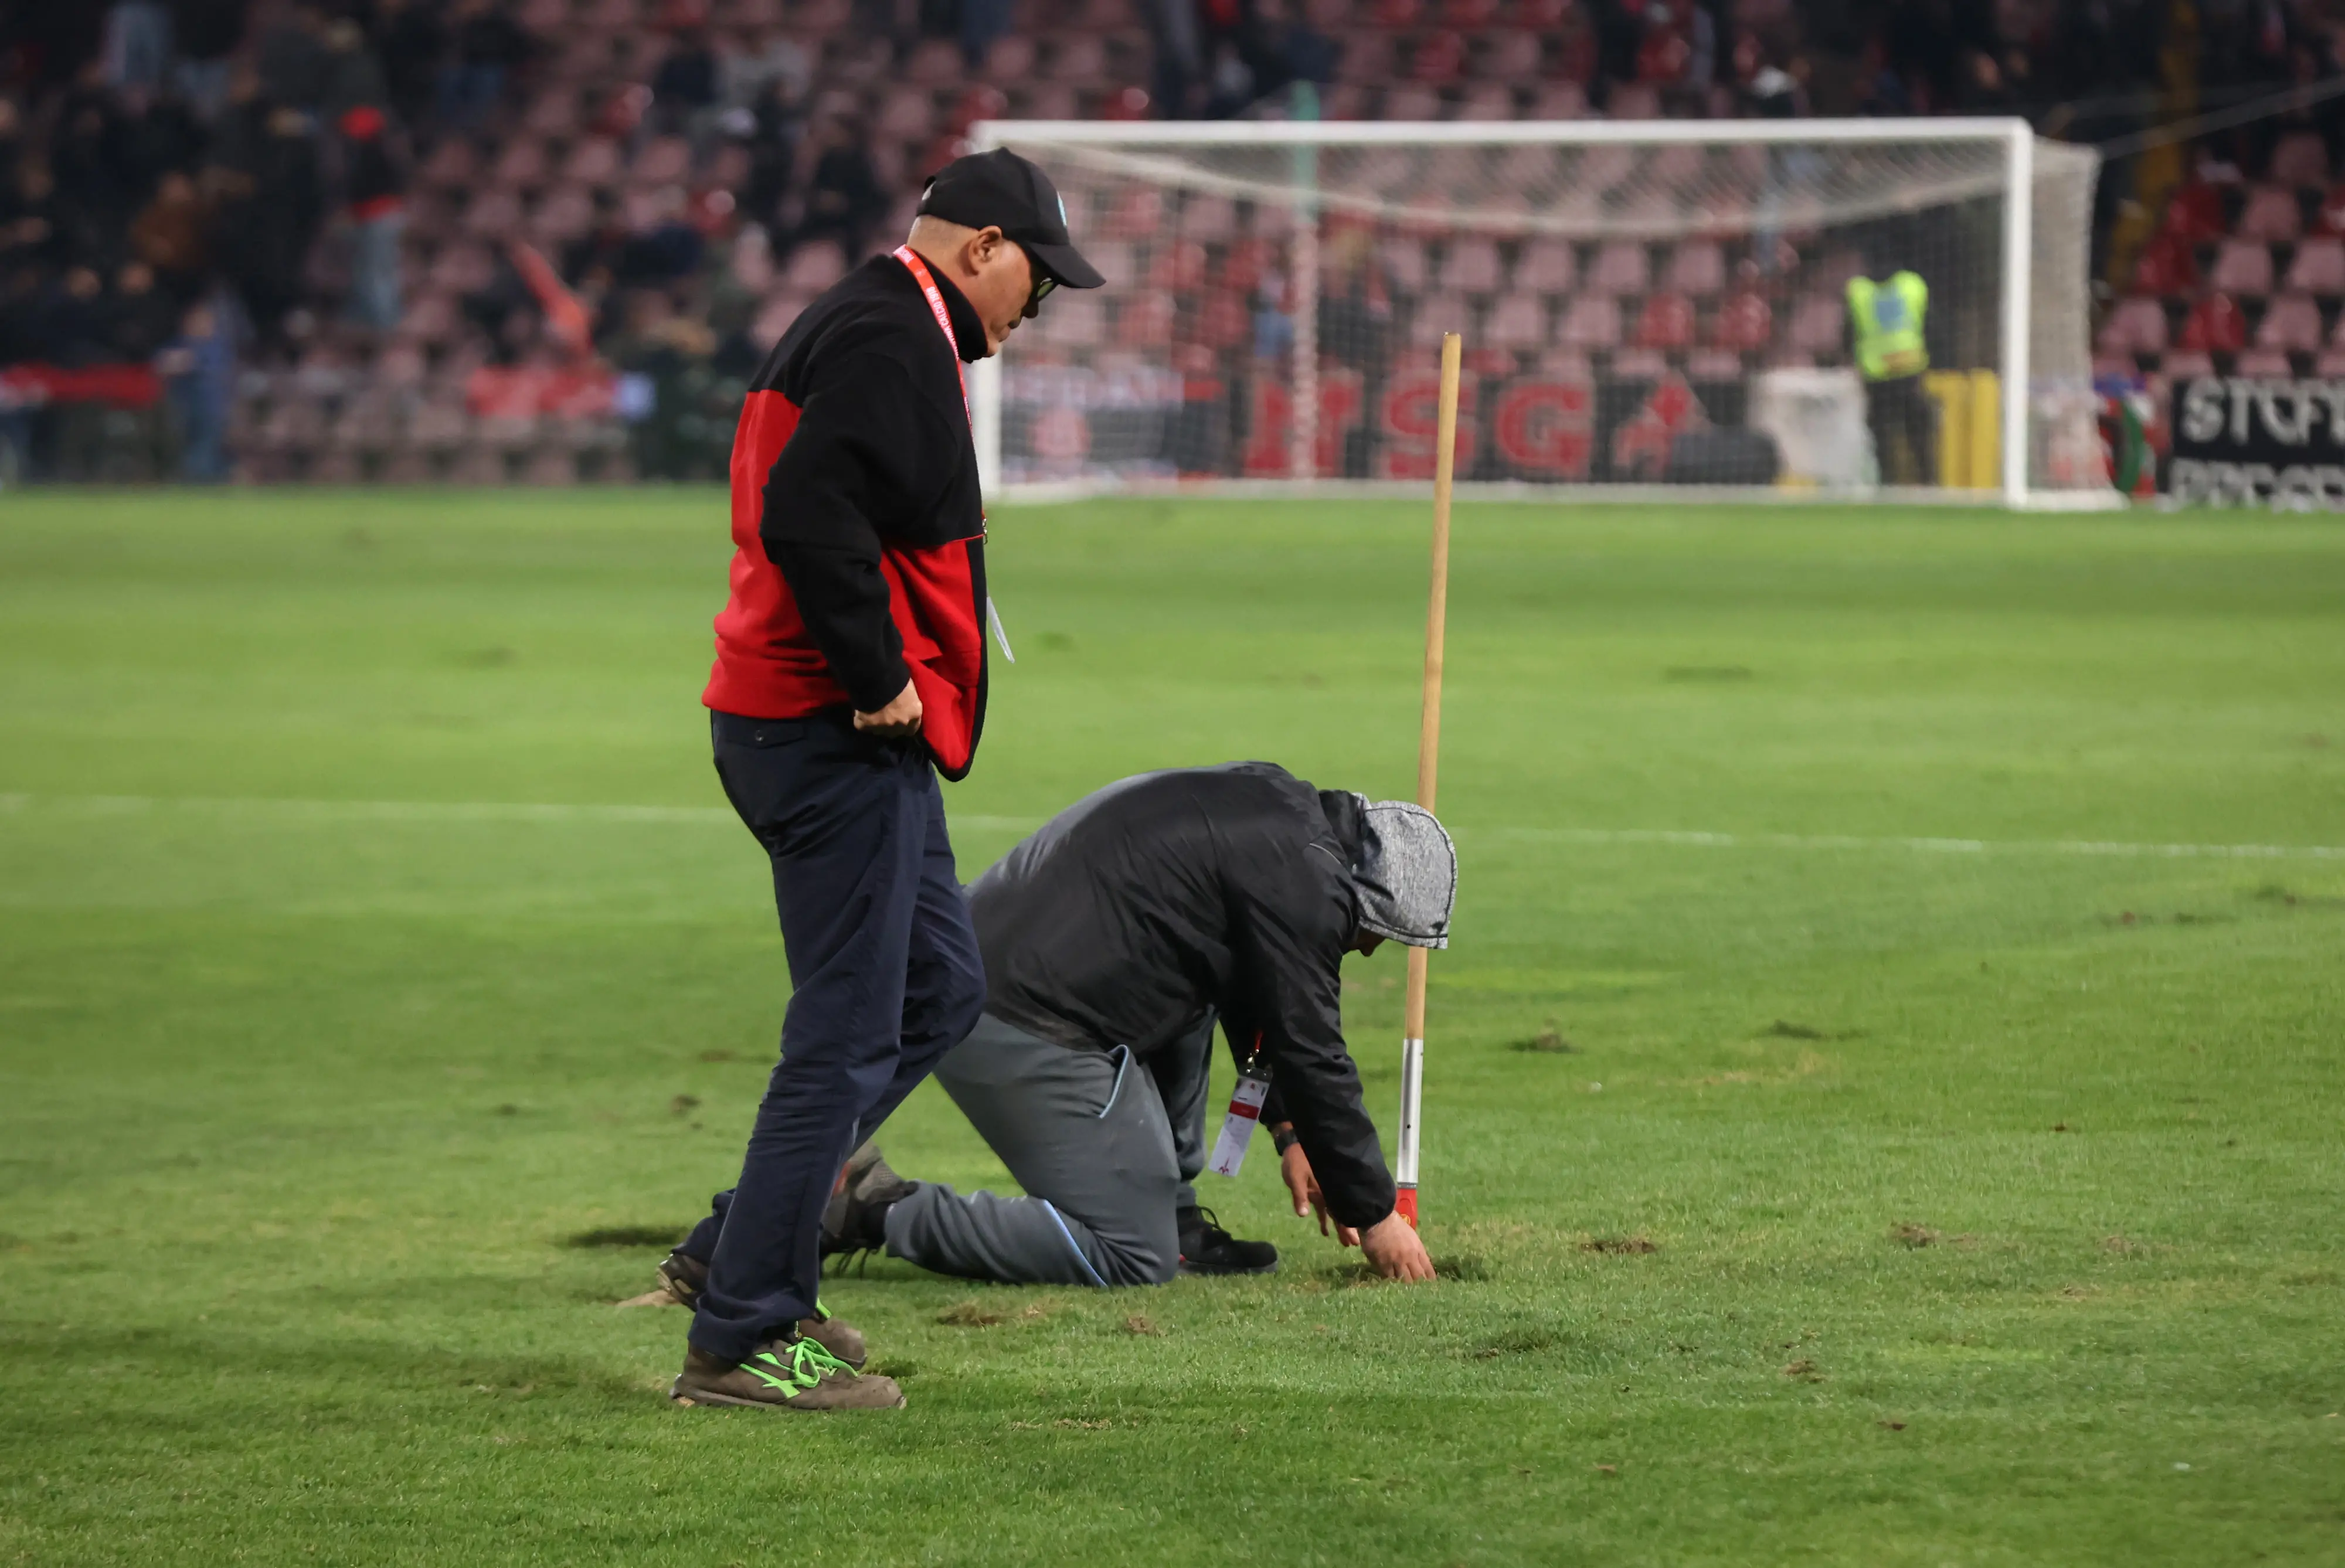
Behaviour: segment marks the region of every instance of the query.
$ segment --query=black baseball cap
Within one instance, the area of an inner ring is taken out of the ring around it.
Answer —
[[[930,177],[919,199],[917,213],[974,228],[997,227],[1059,284],[1076,288],[1100,288],[1106,279],[1071,243],[1064,205],[1052,182],[1038,165],[1005,147],[961,157]]]

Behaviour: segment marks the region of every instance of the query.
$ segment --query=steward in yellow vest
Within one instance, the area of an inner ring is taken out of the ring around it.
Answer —
[[[1852,278],[1846,288],[1853,360],[1865,385],[1867,413],[1882,481],[1890,484],[1924,485],[1936,482],[1934,412],[1923,394],[1922,374],[1930,367],[1924,331],[1929,290],[1922,277],[1909,269],[1900,269],[1882,284],[1863,276]]]
[[[1878,381],[1917,376],[1929,368],[1924,331],[1929,294],[1925,282],[1912,270],[1899,270],[1883,285],[1863,277],[1852,278],[1847,285],[1847,298],[1854,337],[1856,363],[1865,381]]]

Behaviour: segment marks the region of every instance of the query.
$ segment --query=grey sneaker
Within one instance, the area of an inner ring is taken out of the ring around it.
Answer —
[[[708,1405],[812,1411],[899,1408],[907,1401],[893,1379],[876,1374],[860,1374],[808,1338],[767,1342],[743,1363],[728,1363],[689,1346],[685,1366],[669,1391],[670,1400],[685,1407]]]
[[[624,1305],[664,1300],[689,1309],[695,1308],[707,1280],[708,1266],[676,1250],[657,1265],[655,1290]],[[832,1355],[858,1371],[868,1358],[866,1338],[857,1328],[831,1315],[817,1300],[814,1315],[797,1320],[798,1335],[815,1341]]]
[[[847,1165],[844,1186],[828,1201],[822,1218],[820,1256],[883,1250],[886,1243],[885,1219],[888,1208],[916,1191],[917,1184],[900,1177],[888,1166],[876,1145],[867,1142],[857,1149]]]

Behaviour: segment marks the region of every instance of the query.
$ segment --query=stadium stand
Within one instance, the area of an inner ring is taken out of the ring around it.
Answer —
[[[2173,106],[2171,32],[2187,8],[2198,42],[2189,101],[2211,104],[2337,74],[2337,15],[2311,0],[2240,7],[2049,1],[1819,10],[1776,0],[119,0],[108,6],[14,6],[0,24],[0,478],[529,481],[719,477],[744,378],[803,303],[907,222],[917,186],[980,118],[1263,115],[1457,118],[2017,112],[2079,140],[2139,126]],[[2344,145],[2334,99],[2105,179],[2099,369],[2139,381],[2215,367],[2278,374],[2345,360],[2345,187],[2331,183]],[[1587,243],[1386,237],[1356,282],[1370,314],[1410,298],[1409,335],[1469,323],[1478,349],[1549,365],[1670,366],[1723,375],[1736,363],[1835,361],[1843,352],[1841,256],[1794,269],[1741,243]],[[1133,280],[1125,239],[1155,226],[1151,209],[1076,214],[1088,246],[1148,295],[1061,303],[1053,336],[1142,347],[1176,341],[1184,370],[1251,351],[1269,257],[1227,200],[1185,207],[1183,244]],[[1642,169],[1659,186],[1695,177],[1700,153]],[[1626,151],[1588,162],[1597,187],[1629,176]]]

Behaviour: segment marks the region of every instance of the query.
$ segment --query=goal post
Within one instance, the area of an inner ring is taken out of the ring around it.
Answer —
[[[1061,189],[1075,238],[1110,279],[1105,290],[1061,294],[971,380],[980,457],[989,492],[1013,498],[1166,489],[1270,494],[1418,492],[1430,476],[1438,341],[1454,330],[1467,346],[1457,488],[1464,496],[1880,499],[2072,508],[2119,505],[2100,446],[2086,335],[2096,153],[2039,138],[2017,117],[1883,120],[1405,122],[985,122],[971,130],[977,147],[1010,147],[1043,164]],[[1926,370],[1868,379],[1857,366],[1848,284],[1870,278],[1881,301],[1913,298],[1888,280],[1905,271],[1922,279]]]

